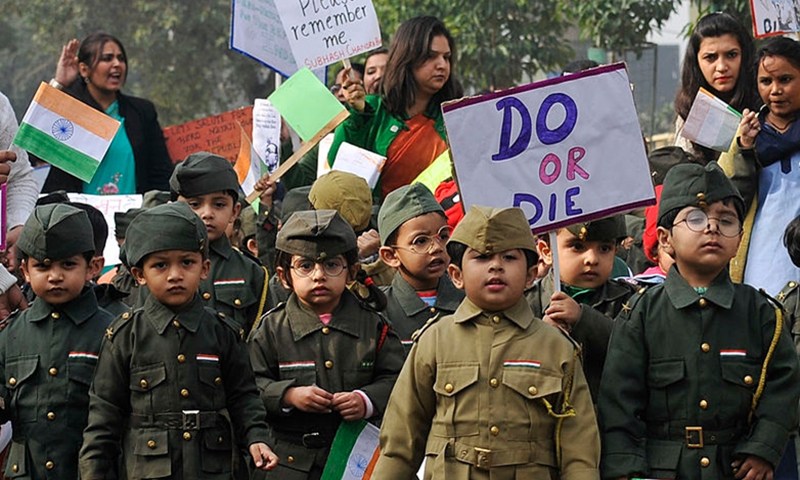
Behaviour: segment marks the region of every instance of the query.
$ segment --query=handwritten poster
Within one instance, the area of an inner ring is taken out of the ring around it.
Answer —
[[[142,195],[95,195],[75,193],[67,193],[70,201],[88,204],[98,209],[103,215],[109,230],[108,237],[104,251],[105,266],[116,265],[120,263],[119,256],[119,248],[115,236],[115,222],[114,213],[119,212],[125,212],[130,209],[135,208],[140,208],[143,200]]]
[[[280,114],[274,106],[266,99],[256,99],[253,112],[253,134],[252,139],[253,147],[260,158],[264,163],[261,174],[272,173],[278,166],[280,158],[280,146],[281,118]]]
[[[286,77],[291,76],[298,68],[285,32],[274,0],[232,0],[232,11],[230,48],[252,58],[266,65],[273,70]]]
[[[183,161],[188,155],[200,151],[208,151],[224,157],[234,163],[239,152],[240,140],[240,131],[238,121],[249,135],[251,131],[253,122],[253,107],[249,106],[227,112],[178,125],[170,126],[163,129],[169,155],[173,162]]]
[[[754,36],[758,38],[796,32],[800,30],[800,0],[750,0],[750,4],[753,22],[753,28]]]
[[[620,63],[564,77],[559,77],[486,95],[458,100],[442,105],[458,185],[466,209],[475,204],[496,207],[519,207],[524,211],[535,234],[563,226],[605,216],[655,203],[646,155],[625,65]]]

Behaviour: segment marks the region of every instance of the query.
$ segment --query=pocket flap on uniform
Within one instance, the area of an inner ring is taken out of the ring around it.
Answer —
[[[437,369],[436,379],[433,388],[436,393],[445,396],[452,396],[471,385],[477,382],[479,373],[479,363],[469,363],[471,364],[447,365],[440,365]]]
[[[28,356],[22,356],[9,361],[6,367],[6,387],[14,389],[31,377],[36,370],[38,363],[39,355],[30,355]]]
[[[25,443],[17,442],[12,442],[11,445],[10,451],[5,463],[5,477],[12,478],[24,477],[28,476],[26,465],[27,463],[27,448]]]
[[[96,360],[78,359],[68,359],[67,364],[67,375],[69,379],[90,386],[96,364]]]
[[[140,367],[131,371],[129,388],[134,391],[143,392],[147,391],[164,382],[166,378],[166,366],[163,363],[159,364]]]
[[[542,397],[561,391],[562,387],[562,378],[540,370],[516,370],[512,368],[504,368],[502,383],[523,396],[530,399]]]
[[[220,284],[226,280],[217,280],[214,284],[214,293],[216,301],[230,306],[235,309],[242,309],[250,306],[257,302],[257,299],[252,291],[245,283],[237,284]],[[234,279],[229,282],[234,282]]]
[[[222,384],[221,370],[218,364],[214,364],[206,365],[200,364],[198,367],[198,375],[201,382],[206,384],[210,386],[218,386]]]
[[[676,471],[682,450],[682,444],[679,442],[674,442],[653,440],[649,440],[647,444],[646,451],[648,463],[650,470],[657,470]]]
[[[229,428],[212,428],[204,431],[204,445],[208,450],[223,451],[231,451],[232,447],[232,442],[231,433]]]
[[[726,381],[747,388],[756,388],[760,376],[760,372],[761,364],[755,360],[743,359],[723,359],[721,362],[721,377]]]
[[[648,385],[653,387],[662,388],[682,380],[685,376],[685,368],[683,359],[672,360],[655,362],[651,364],[648,373]]]
[[[168,452],[168,430],[145,429],[137,433],[134,451],[135,455],[150,456],[166,455]]]

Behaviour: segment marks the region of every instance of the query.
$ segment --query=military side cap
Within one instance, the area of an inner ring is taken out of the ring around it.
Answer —
[[[320,210],[329,209],[336,210],[352,227],[356,231],[362,231],[368,226],[371,217],[372,201],[372,193],[366,181],[362,178],[351,173],[334,170],[318,178],[312,185],[308,197],[314,209]]]
[[[16,245],[25,255],[46,263],[50,260],[60,260],[78,254],[95,251],[92,225],[86,212],[75,207],[61,203],[57,203],[36,207],[25,224]]]
[[[689,206],[704,207],[715,202],[727,199],[732,199],[740,219],[744,217],[744,202],[737,189],[716,162],[711,162],[704,167],[698,164],[685,164],[677,165],[670,169],[665,178],[659,206],[658,217],[659,224],[664,216],[671,211]]]
[[[357,248],[356,235],[349,223],[335,210],[309,210],[295,212],[282,227],[277,236],[276,245],[277,249],[290,254],[299,255],[309,258],[320,260],[338,255]]]
[[[283,224],[287,222],[289,217],[297,211],[312,210],[313,206],[309,200],[309,194],[311,186],[295,187],[288,191],[285,195],[282,202],[280,219]]]
[[[243,238],[255,235],[257,230],[257,215],[254,209],[250,205],[246,205],[248,206],[243,207],[241,211],[240,218],[241,224],[240,228]]]
[[[144,193],[143,196],[142,208],[144,209],[151,208],[156,206],[165,204],[170,202],[170,191],[151,190]]]
[[[207,253],[207,235],[206,228],[197,214],[184,202],[174,202],[147,209],[141,213],[132,220],[126,233],[126,239],[124,251],[125,262],[128,267],[134,267],[149,254],[169,250],[176,250]]]
[[[146,209],[141,208],[131,208],[124,212],[114,212],[115,230],[115,238],[125,238],[127,229],[133,219]]]
[[[435,212],[445,216],[444,210],[427,187],[420,182],[398,188],[387,195],[380,209],[378,216],[378,229],[382,246],[386,244],[388,239],[404,222],[427,213]]]
[[[193,197],[216,192],[231,191],[238,192],[239,186],[237,175],[231,163],[223,157],[207,152],[198,152],[190,155],[182,162],[177,165],[169,181],[171,191],[185,197]]]
[[[517,208],[493,208],[473,205],[455,229],[448,243],[453,242],[461,243],[483,254],[492,254],[513,249],[525,249],[536,253],[536,247],[529,223],[521,209]]]
[[[609,217],[571,225],[565,228],[582,241],[616,241],[627,236],[627,231],[625,221],[622,215],[617,215]]]

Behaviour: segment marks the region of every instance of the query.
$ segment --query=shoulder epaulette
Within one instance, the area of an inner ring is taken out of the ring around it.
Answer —
[[[112,340],[115,335],[126,325],[130,322],[134,315],[134,309],[129,310],[124,312],[115,318],[106,329],[105,336],[108,340]]]
[[[623,304],[621,309],[619,315],[628,320],[630,314],[644,295],[648,290],[652,286],[648,285],[640,286],[630,298]]]
[[[576,350],[581,351],[582,349],[581,344],[574,339],[567,331],[561,328],[556,328],[565,338],[569,340],[569,341],[573,346]]]
[[[237,324],[233,317],[206,307],[209,314],[218,318],[222,323],[226,325],[230,328],[238,335],[240,339],[245,340],[245,330]]]
[[[762,296],[766,298],[773,307],[779,309],[783,312],[784,309],[783,304],[781,301],[770,295],[762,288],[759,288],[758,291]]]
[[[798,282],[790,281],[783,288],[777,295],[776,300],[783,303],[790,293],[791,293],[798,288]]]
[[[416,342],[419,338],[426,330],[440,319],[442,315],[440,311],[432,317],[421,327],[412,334],[411,338],[413,342]]]

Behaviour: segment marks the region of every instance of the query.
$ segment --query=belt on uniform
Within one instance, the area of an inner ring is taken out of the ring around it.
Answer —
[[[158,413],[151,415],[132,414],[130,418],[130,428],[155,428],[181,430],[198,430],[212,428],[225,422],[219,422],[220,413],[215,411],[185,410],[181,412],[167,413]]]
[[[452,443],[452,456],[462,462],[471,464],[480,469],[488,469],[492,467],[527,464],[535,460],[539,460],[549,464],[555,464],[555,459],[553,455],[549,455],[545,453],[540,449],[508,448],[501,450],[494,450],[473,446],[456,441]]]
[[[716,445],[732,443],[741,436],[744,432],[741,428],[735,428],[711,430],[700,426],[670,427],[665,426],[661,428],[656,428],[652,426],[648,426],[648,436],[655,438],[678,441],[683,442],[687,448],[694,449],[702,448],[706,445]]]
[[[283,440],[297,445],[301,445],[307,448],[315,449],[326,448],[330,446],[335,435],[335,432],[331,433],[321,432],[310,432],[306,433],[298,432],[274,431],[275,437],[279,440]]]

